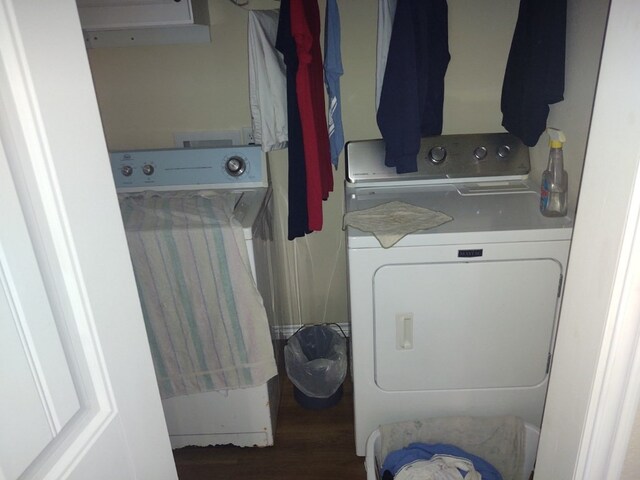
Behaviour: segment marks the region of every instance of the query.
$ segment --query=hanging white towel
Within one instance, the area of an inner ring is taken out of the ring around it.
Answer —
[[[249,78],[251,118],[255,142],[262,146],[262,150],[266,152],[287,147],[288,135],[286,89],[286,69],[282,55],[275,47],[279,14],[278,10],[250,10],[248,18]]]
[[[161,396],[165,398],[202,392],[255,386],[263,384],[277,373],[269,327],[264,304],[253,279],[242,228],[232,215],[235,196],[203,192],[183,192],[161,193],[147,192],[121,198],[121,209]]]
[[[376,75],[376,89],[375,106],[377,111],[379,103],[386,66],[389,47],[397,0],[379,0],[378,9],[377,52]]]

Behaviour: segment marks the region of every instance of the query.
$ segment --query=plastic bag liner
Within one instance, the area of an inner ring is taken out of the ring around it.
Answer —
[[[338,403],[342,396],[342,385],[346,375],[348,361],[346,339],[329,326],[325,325],[313,325],[303,327],[290,337],[285,348],[285,363],[287,374],[294,385],[294,396],[299,404],[305,408],[316,409],[328,408]]]

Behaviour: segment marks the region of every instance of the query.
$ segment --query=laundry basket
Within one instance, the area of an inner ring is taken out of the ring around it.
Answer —
[[[380,457],[381,449],[381,436],[380,432],[377,428],[368,438],[366,446],[366,453],[365,466],[367,474],[367,480],[380,480],[379,471],[383,461]],[[534,468],[538,445],[540,430],[531,424],[525,423],[525,449],[523,475],[522,480],[529,480]]]

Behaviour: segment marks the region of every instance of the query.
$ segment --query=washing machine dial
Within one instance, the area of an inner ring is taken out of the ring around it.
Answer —
[[[246,168],[246,163],[245,159],[239,156],[232,156],[226,160],[225,167],[226,172],[230,175],[236,177],[240,176],[245,172]]]
[[[441,146],[434,146],[429,150],[428,155],[428,159],[434,164],[439,164],[445,161],[447,155],[447,151],[445,147]]]
[[[142,166],[142,171],[145,175],[149,176],[153,174],[155,170],[154,166],[151,164],[146,164]]]
[[[502,145],[498,147],[497,152],[498,157],[502,159],[507,159],[509,156],[511,152],[511,147],[507,145]]]
[[[120,171],[123,176],[127,177],[131,176],[133,172],[133,168],[129,165],[125,165],[121,167]]]

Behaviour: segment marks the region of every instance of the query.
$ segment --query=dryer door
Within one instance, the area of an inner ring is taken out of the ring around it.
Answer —
[[[531,259],[527,260],[385,265],[377,271],[374,278],[375,334],[375,378],[378,386],[386,391],[519,387],[535,386],[546,380],[558,299],[561,265],[553,259]]]

